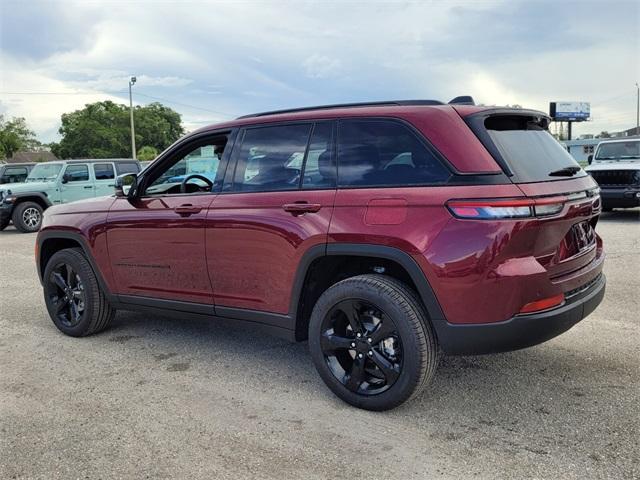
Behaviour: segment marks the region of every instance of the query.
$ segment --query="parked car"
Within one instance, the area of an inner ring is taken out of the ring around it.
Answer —
[[[0,184],[17,183],[24,182],[35,163],[13,163],[9,164],[0,164]]]
[[[94,159],[90,160],[74,160],[46,162],[35,165],[23,183],[0,186],[0,230],[4,230],[11,221],[18,230],[25,233],[37,231],[41,225],[43,211],[53,205],[71,202],[77,200],[113,194],[115,176],[126,173],[136,173],[140,171],[139,162],[129,159]]]
[[[299,341],[308,339],[311,356],[322,379],[337,396],[358,408],[388,410],[416,396],[433,377],[440,354],[476,354],[507,351],[532,346],[559,335],[591,313],[604,298],[603,243],[595,231],[601,209],[597,185],[548,132],[549,117],[541,112],[522,109],[475,107],[454,101],[452,105],[434,101],[395,102],[318,107],[253,115],[198,130],[182,138],[139,175],[129,173],[116,179],[116,195],[47,209],[37,240],[36,261],[49,313],[58,330],[79,337],[105,330],[117,309],[170,313],[179,318],[224,318]],[[175,184],[166,173],[186,166],[189,155],[201,156],[203,147],[221,152],[218,163],[212,158],[208,176],[194,172]]]
[[[603,210],[609,211],[615,208],[632,208],[640,205],[640,137],[616,139],[602,141],[597,145],[594,155],[589,155],[589,166],[585,169],[596,181],[600,185]]]

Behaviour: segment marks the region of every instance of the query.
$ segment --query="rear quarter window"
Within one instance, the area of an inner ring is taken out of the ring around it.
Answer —
[[[447,182],[451,175],[431,149],[407,126],[400,122],[392,120],[376,119],[366,120],[340,120],[338,130],[338,185],[344,187],[393,186],[427,185]]]

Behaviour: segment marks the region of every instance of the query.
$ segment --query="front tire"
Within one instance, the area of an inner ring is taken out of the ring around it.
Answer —
[[[95,274],[90,264],[80,249],[73,248],[61,250],[55,253],[48,262],[43,275],[44,297],[48,312],[53,322],[59,330],[68,335],[77,337],[87,336],[104,330],[109,324],[115,315],[115,311],[109,303],[105,295],[101,290]]]
[[[315,366],[326,385],[341,399],[358,408],[379,411],[391,409],[411,399],[420,393],[434,375],[438,362],[438,349],[436,339],[426,314],[415,293],[404,284],[390,277],[379,275],[368,274],[349,278],[335,284],[325,291],[314,307],[309,324],[309,347]]]
[[[40,229],[42,222],[42,216],[43,210],[41,206],[35,202],[25,201],[15,206],[12,215],[12,220],[16,229],[23,233],[31,233],[36,232]]]

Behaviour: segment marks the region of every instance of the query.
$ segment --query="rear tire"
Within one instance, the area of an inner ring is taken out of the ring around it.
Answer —
[[[438,363],[438,349],[436,339],[426,314],[416,294],[402,282],[387,276],[368,274],[346,279],[332,286],[324,292],[314,307],[309,324],[309,347],[314,364],[324,382],[339,398],[356,407],[376,411],[391,409],[413,398],[420,393],[433,377]]]
[[[73,248],[58,251],[51,258],[46,265],[43,276],[44,298],[50,317],[58,329],[67,335],[78,337],[86,336],[105,330],[115,315],[115,311],[100,287],[95,274],[90,264],[80,249]]]
[[[15,206],[12,215],[12,220],[16,229],[23,233],[31,233],[36,232],[40,229],[42,222],[42,216],[43,210],[41,206],[35,202],[25,201]]]

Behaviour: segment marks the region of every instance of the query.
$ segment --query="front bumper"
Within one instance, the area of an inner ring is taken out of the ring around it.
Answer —
[[[601,187],[600,194],[603,208],[632,208],[640,205],[640,186],[634,186],[636,187],[618,188],[613,188]]]
[[[588,288],[573,295],[562,306],[544,312],[525,315],[517,315],[506,321],[497,323],[455,325],[448,322],[446,327],[439,332],[439,341],[445,353],[451,355],[474,355],[510,351],[528,347],[542,343],[563,333],[594,311],[604,297],[606,282],[606,277],[602,273]]]
[[[4,203],[0,203],[0,224],[11,221],[10,220],[12,215],[14,205],[9,203],[9,204],[2,202]]]

